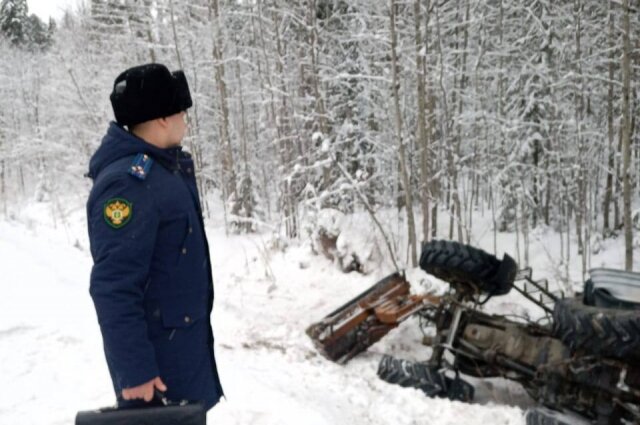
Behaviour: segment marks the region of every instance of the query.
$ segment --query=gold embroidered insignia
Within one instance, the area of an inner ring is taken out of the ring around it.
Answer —
[[[122,198],[114,198],[107,201],[104,205],[104,217],[106,222],[112,227],[117,229],[122,227],[128,223],[132,215],[132,206],[130,202]]]

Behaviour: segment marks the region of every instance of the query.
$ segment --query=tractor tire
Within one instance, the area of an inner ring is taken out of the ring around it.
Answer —
[[[380,361],[377,373],[380,379],[392,384],[396,384],[406,388],[415,388],[421,390],[429,397],[438,397],[467,402],[472,401],[474,396],[474,388],[472,385],[458,377],[452,378],[445,375],[438,367],[425,364],[398,359],[385,355]]]
[[[503,295],[509,292],[518,270],[516,262],[509,256],[505,254],[502,261],[482,250],[453,241],[434,240],[423,243],[419,266],[428,273],[448,282],[458,290],[467,292],[470,290],[476,293],[483,293],[491,295]]]
[[[640,360],[640,311],[621,310],[584,305],[581,299],[562,299],[556,303],[553,315],[554,322],[553,333],[574,352],[588,353],[588,354],[625,360]]]

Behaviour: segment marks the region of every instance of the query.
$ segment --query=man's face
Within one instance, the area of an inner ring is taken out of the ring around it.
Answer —
[[[186,133],[187,127],[187,118],[186,113],[187,112],[183,111],[176,114],[170,116],[166,118],[169,124],[168,129],[168,142],[169,146],[176,146],[180,145]]]

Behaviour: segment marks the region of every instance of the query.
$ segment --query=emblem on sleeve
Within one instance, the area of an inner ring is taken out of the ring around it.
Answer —
[[[128,223],[132,215],[132,206],[130,202],[122,198],[115,198],[107,201],[104,205],[104,217],[106,222],[112,227],[117,229],[122,227]]]

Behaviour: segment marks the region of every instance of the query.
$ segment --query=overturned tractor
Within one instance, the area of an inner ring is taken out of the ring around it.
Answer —
[[[566,410],[580,414],[586,421],[603,424],[640,423],[640,274],[606,269],[593,269],[582,299],[566,299],[549,291],[546,281],[533,281],[531,269],[519,270],[514,260],[505,254],[502,260],[473,247],[449,241],[431,241],[423,245],[419,266],[427,272],[449,283],[451,289],[444,295],[411,295],[408,281],[400,274],[390,275],[308,328],[307,332],[320,352],[328,359],[343,364],[368,348],[409,317],[419,315],[422,323],[436,328],[436,335],[427,342],[432,348],[432,355],[423,362],[410,362],[383,355],[378,368],[378,376],[388,382],[421,389],[427,396],[469,401],[473,399],[474,389],[460,374],[481,378],[502,377],[519,382],[531,396],[541,404],[557,411]],[[480,306],[492,297],[506,294],[513,288],[545,312],[547,320],[541,322],[519,321],[500,315],[490,315],[480,311]],[[560,416],[536,409],[528,414],[527,422],[531,424],[566,424]]]

